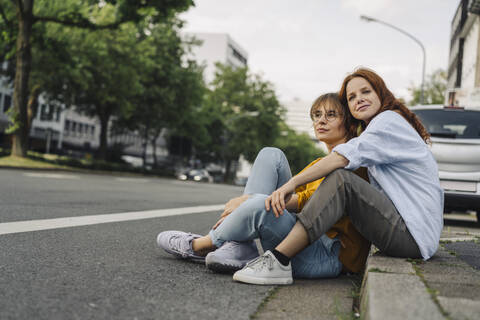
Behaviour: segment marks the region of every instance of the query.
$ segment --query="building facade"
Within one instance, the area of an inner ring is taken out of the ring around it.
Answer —
[[[100,121],[95,117],[90,117],[82,114],[76,111],[74,105],[68,108],[64,105],[50,104],[45,100],[43,95],[40,95],[38,101],[36,112],[33,116],[30,131],[30,149],[37,151],[48,153],[55,153],[68,154],[82,157],[88,154],[93,154],[100,145]],[[10,143],[10,138],[5,132],[9,125],[9,117],[8,112],[13,106],[13,85],[9,83],[5,77],[0,77],[0,146],[8,147]],[[143,148],[143,139],[135,132],[130,132],[122,134],[114,134],[109,131],[109,146],[111,147],[117,144],[121,144],[125,154],[138,157],[142,156]],[[166,141],[163,134],[157,140],[156,152],[158,157],[166,156]],[[152,146],[147,146],[147,157],[151,159],[153,150]],[[5,63],[2,67],[6,68]]]
[[[226,33],[183,33],[184,38],[190,39],[194,38],[200,42],[200,45],[192,47],[191,58],[201,64],[205,65],[204,74],[205,83],[209,83],[214,79],[215,73],[215,65],[217,62],[234,67],[246,67],[248,63],[248,53],[239,45]]]
[[[461,0],[451,23],[450,50],[447,75],[447,89],[445,103],[448,105],[454,105],[476,107],[480,108],[480,8],[480,0]]]

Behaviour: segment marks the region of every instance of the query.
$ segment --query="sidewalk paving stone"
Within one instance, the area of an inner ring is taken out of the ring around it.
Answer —
[[[444,309],[448,310],[450,315],[451,319],[466,320],[471,320],[478,319],[480,314],[480,302],[469,299],[461,298],[449,298],[440,296],[438,298],[439,302],[443,307]]]
[[[480,246],[472,242],[458,242],[443,244],[434,257],[428,261],[417,265],[426,283],[436,297],[440,306],[450,319],[478,319],[480,312],[480,270],[475,269],[472,265],[464,261],[465,256],[461,258],[457,251],[465,253],[468,252],[478,260],[478,253],[480,253]]]
[[[304,279],[295,279],[293,285],[277,287],[271,296],[259,309],[253,318],[262,320],[273,319],[300,319],[304,320],[315,319],[321,320],[340,319],[351,319],[355,285],[352,283],[356,281],[353,276],[341,275],[340,277],[332,279],[320,279],[316,280]]]
[[[380,319],[444,319],[442,314],[431,297],[425,285],[416,274],[412,264],[405,259],[387,257],[380,254],[371,254],[367,261],[366,269],[363,282],[361,304],[361,312],[362,318],[375,320]]]

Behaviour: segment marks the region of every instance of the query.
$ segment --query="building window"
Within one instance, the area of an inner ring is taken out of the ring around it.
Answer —
[[[57,107],[55,111],[56,111],[55,114],[55,118],[56,122],[59,122],[60,121],[61,111],[62,111],[60,107]]]
[[[242,64],[246,66],[247,64],[247,59],[238,51],[231,45],[229,45],[229,46],[231,50],[232,55],[242,63]]]
[[[42,104],[40,107],[40,120],[42,121],[46,121],[48,118],[48,105]]]
[[[64,129],[67,133],[70,129],[71,124],[70,120],[66,120],[64,125]]]
[[[0,91],[0,109],[2,107],[3,95],[2,91],[1,93]],[[2,108],[1,110],[3,110]]]
[[[7,94],[6,93],[4,97],[3,112],[5,113],[9,110],[11,106],[12,100],[11,96]]]
[[[83,125],[84,124],[80,123],[78,125],[78,131],[79,135],[82,135],[83,131]]]
[[[75,121],[72,121],[71,131],[74,136],[76,134],[77,124]]]

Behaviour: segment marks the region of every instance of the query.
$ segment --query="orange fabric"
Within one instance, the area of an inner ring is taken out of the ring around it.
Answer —
[[[347,270],[351,272],[360,272],[365,264],[370,248],[370,242],[361,235],[354,227],[349,217],[343,217],[326,232],[327,237],[333,238],[338,237],[342,245],[339,255],[339,259]],[[324,178],[322,178],[317,180],[296,188],[295,191],[298,197],[298,211],[301,211],[308,200],[318,187]],[[364,179],[368,181],[368,177],[365,168],[360,168],[354,172]],[[301,172],[308,168],[320,160],[322,158],[318,158],[305,167]]]

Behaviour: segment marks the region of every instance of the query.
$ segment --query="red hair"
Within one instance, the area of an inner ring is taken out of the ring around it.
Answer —
[[[412,126],[426,143],[430,143],[430,136],[429,134],[421,122],[415,114],[407,108],[403,102],[395,98],[393,94],[387,87],[384,81],[378,74],[371,70],[366,68],[359,68],[345,78],[339,92],[339,97],[342,104],[348,105],[347,98],[346,89],[348,82],[354,78],[360,77],[368,81],[378,96],[381,103],[381,106],[377,114],[387,110],[398,111]],[[364,123],[361,124],[364,128]]]

